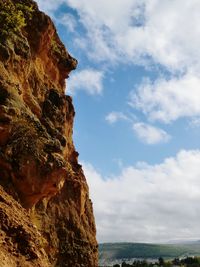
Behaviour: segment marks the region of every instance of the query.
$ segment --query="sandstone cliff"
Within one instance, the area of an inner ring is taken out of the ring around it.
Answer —
[[[88,186],[82,169],[78,162],[78,154],[75,149],[72,141],[74,110],[71,97],[65,95],[65,81],[71,70],[76,68],[77,62],[66,50],[59,38],[55,28],[50,18],[38,10],[36,3],[31,0],[0,0],[0,186],[0,267],[29,266],[45,266],[96,267],[98,255],[96,237],[96,233],[91,200],[89,199]]]

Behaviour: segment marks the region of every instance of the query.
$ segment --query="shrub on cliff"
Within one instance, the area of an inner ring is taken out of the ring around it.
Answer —
[[[33,10],[32,6],[27,6],[27,5],[20,2],[15,5],[9,0],[0,0],[0,26],[1,24],[0,31],[0,41],[2,40],[1,39],[11,35],[13,33],[19,33],[22,28],[26,26],[26,20],[31,19]]]

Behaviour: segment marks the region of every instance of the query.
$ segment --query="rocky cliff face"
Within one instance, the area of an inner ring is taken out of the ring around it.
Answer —
[[[93,267],[97,266],[97,251],[96,232],[91,202],[89,198],[87,182],[81,167],[78,163],[78,154],[75,150],[72,139],[74,111],[71,97],[65,95],[65,81],[71,70],[76,69],[77,61],[69,55],[59,38],[55,28],[50,18],[38,10],[37,4],[30,0],[0,0],[0,136],[0,182],[1,186],[0,209],[0,242],[3,246],[0,253],[0,262],[4,262],[3,266],[48,266]]]

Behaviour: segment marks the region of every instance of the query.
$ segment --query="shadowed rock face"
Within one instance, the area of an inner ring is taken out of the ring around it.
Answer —
[[[49,258],[50,266],[75,266],[93,267],[97,266],[97,251],[96,232],[91,202],[89,198],[87,182],[81,167],[78,163],[78,154],[75,150],[72,139],[74,111],[71,97],[65,95],[65,81],[71,70],[76,69],[77,61],[69,55],[59,38],[55,28],[50,18],[38,10],[37,5],[31,0],[0,0],[0,21],[3,25],[0,29],[0,183],[6,192],[17,200],[30,214],[31,219],[41,233],[43,240],[43,248]],[[12,18],[11,23],[8,16]]]
[[[20,204],[4,191],[2,187],[0,186],[0,246],[0,266],[5,267],[19,266],[28,267],[32,267],[36,266],[41,267],[47,267],[51,266],[46,253],[43,248],[44,239],[39,232],[36,227],[34,227],[30,220],[30,216],[27,214],[26,210],[21,207]]]

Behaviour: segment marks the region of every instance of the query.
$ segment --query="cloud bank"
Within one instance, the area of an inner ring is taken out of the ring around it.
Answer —
[[[104,177],[89,164],[83,163],[84,170],[89,182],[91,199],[93,199],[97,226],[98,240],[102,242],[126,241],[135,242],[158,242],[171,240],[192,238],[196,239],[200,237],[200,227],[199,229],[200,211],[199,203],[200,201],[200,170],[199,166],[200,158],[200,150],[194,150],[188,151],[182,150],[175,157],[167,158],[163,163],[156,165],[149,165],[145,163],[139,163],[135,166],[130,166],[123,169],[121,175],[114,177]]]

